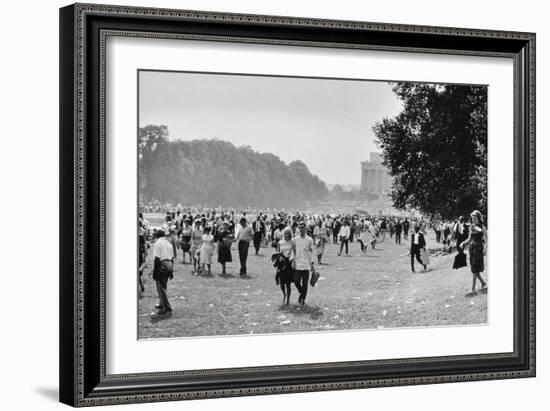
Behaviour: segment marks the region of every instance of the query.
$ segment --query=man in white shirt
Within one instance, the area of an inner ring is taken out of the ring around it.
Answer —
[[[340,250],[338,254],[338,256],[340,256],[345,246],[346,255],[350,254],[349,253],[349,242],[351,231],[350,224],[349,220],[346,219],[340,229],[338,234],[340,243]]]
[[[240,225],[237,230],[236,237],[236,241],[238,241],[238,250],[241,268],[240,269],[240,276],[243,277],[247,276],[247,260],[250,243],[253,239],[254,233],[252,227],[248,225],[246,218],[242,217],[240,221]]]
[[[314,243],[311,237],[306,235],[306,225],[304,221],[300,221],[298,225],[299,234],[292,239],[292,250],[291,259],[295,268],[294,275],[294,282],[297,289],[300,294],[298,301],[300,304],[304,305],[308,289],[308,285],[310,270],[314,269],[313,257],[314,251]]]
[[[154,266],[153,277],[156,283],[157,291],[159,296],[158,315],[168,315],[173,311],[167,297],[167,287],[168,279],[173,279],[173,269],[174,249],[172,244],[166,236],[170,234],[161,229],[157,230],[157,239],[154,244],[153,249]]]

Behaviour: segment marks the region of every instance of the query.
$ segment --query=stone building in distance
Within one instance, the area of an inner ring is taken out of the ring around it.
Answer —
[[[370,161],[365,161],[361,162],[361,192],[362,192],[372,198],[382,199],[390,193],[391,189],[391,178],[389,172],[382,164],[382,158],[380,153],[370,152]]]

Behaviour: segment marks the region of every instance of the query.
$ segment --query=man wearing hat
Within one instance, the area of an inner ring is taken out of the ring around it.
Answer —
[[[167,287],[168,279],[173,279],[173,261],[174,257],[173,250],[173,246],[168,237],[170,234],[162,229],[158,229],[156,233],[157,239],[153,247],[154,268],[153,275],[153,279],[155,280],[159,298],[158,315],[166,315],[171,313],[172,309],[167,296]]]

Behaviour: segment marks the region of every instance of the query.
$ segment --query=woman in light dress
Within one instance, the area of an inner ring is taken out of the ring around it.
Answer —
[[[322,265],[322,258],[324,253],[325,247],[326,242],[328,242],[327,230],[324,225],[322,220],[319,219],[313,230],[313,238],[316,249],[316,252],[319,265]]]
[[[202,240],[203,232],[201,229],[201,221],[196,219],[195,224],[195,228],[192,232],[190,253],[192,258],[193,265],[193,269],[192,273],[195,275],[199,275],[200,266],[200,262],[199,251],[202,244]]]
[[[378,236],[379,236],[379,229],[375,221],[375,223],[369,221],[369,232],[372,237],[372,241],[370,241],[371,246],[374,250],[376,245]]]
[[[277,242],[277,250],[284,257],[285,263],[281,269],[277,271],[276,278],[276,283],[280,286],[287,304],[290,298],[291,290],[291,284],[293,280],[293,273],[294,271],[290,259],[292,252],[292,228],[286,227],[283,231],[282,239]]]
[[[209,226],[205,226],[204,230],[204,234],[202,236],[202,241],[201,245],[199,249],[201,269],[202,275],[205,275],[205,266],[208,270],[206,275],[211,276],[211,269],[212,259],[214,252],[214,237],[211,233],[211,229]]]

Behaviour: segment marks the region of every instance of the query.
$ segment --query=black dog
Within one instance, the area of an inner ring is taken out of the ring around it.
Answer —
[[[276,284],[279,285],[283,293],[283,302],[288,305],[291,293],[292,273],[292,266],[289,258],[284,257],[282,253],[274,253],[271,258],[273,265],[276,269],[276,273],[275,278]]]

